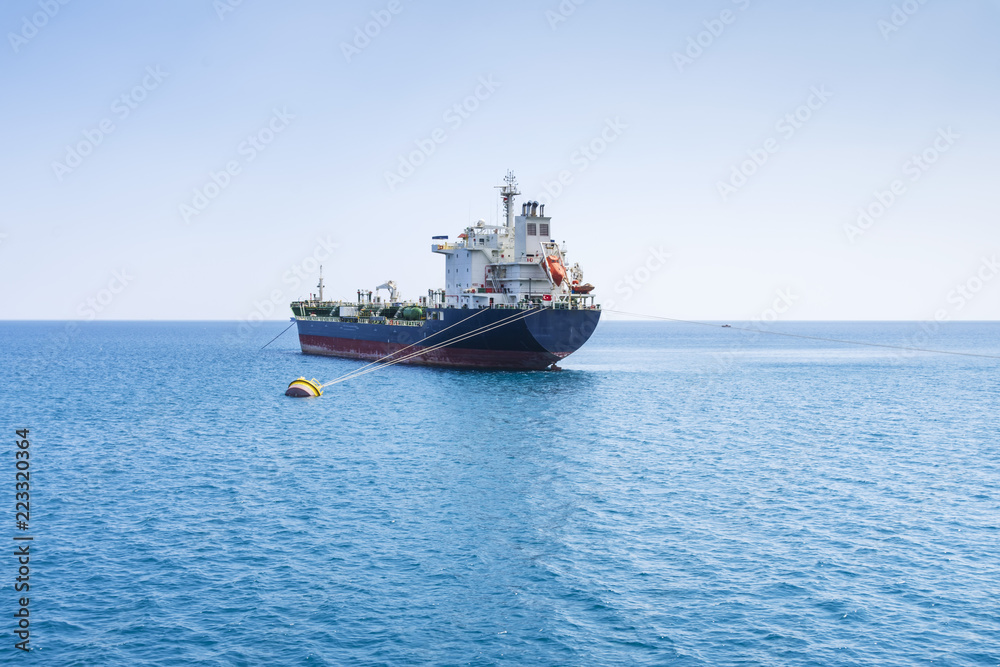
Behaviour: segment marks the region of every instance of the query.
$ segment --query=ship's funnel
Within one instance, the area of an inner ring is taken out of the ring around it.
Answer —
[[[539,205],[537,201],[533,201],[535,202],[531,202],[531,214],[533,217],[537,216],[538,211],[538,207]]]
[[[545,215],[544,210],[545,208],[545,204],[541,204],[540,207],[540,217],[544,217]]]

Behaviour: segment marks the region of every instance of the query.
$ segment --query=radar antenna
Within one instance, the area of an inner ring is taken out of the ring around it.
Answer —
[[[521,194],[518,190],[517,182],[512,171],[508,171],[504,179],[505,184],[502,186],[494,186],[501,190],[501,194],[504,207],[504,212],[509,229],[514,227],[514,197]]]

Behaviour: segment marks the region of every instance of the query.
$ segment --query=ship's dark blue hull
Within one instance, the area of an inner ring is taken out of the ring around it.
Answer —
[[[544,369],[580,348],[591,336],[600,318],[600,309],[572,309],[546,308],[530,310],[506,308],[486,308],[479,310],[448,308],[432,308],[426,310],[428,319],[417,324],[365,323],[306,317],[296,318],[302,353],[375,360],[393,354],[392,360],[405,359],[402,363],[472,368],[515,369]],[[454,342],[434,349],[438,344]]]

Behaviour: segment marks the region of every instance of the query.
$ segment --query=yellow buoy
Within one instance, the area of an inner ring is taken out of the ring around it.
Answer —
[[[295,397],[318,397],[322,395],[322,391],[320,382],[314,378],[311,381],[301,377],[290,383],[285,393],[286,396]]]

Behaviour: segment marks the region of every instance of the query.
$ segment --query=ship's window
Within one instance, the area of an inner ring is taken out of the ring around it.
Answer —
[[[539,235],[545,237],[549,236],[549,223],[539,223]]]

